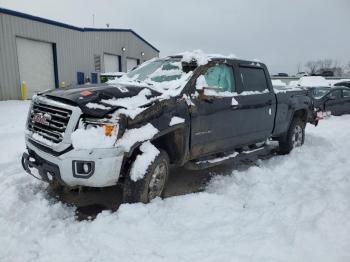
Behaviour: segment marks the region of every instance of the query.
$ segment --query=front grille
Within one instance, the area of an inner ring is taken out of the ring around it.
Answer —
[[[28,129],[34,133],[38,134],[44,138],[54,143],[58,143],[62,142],[72,111],[64,108],[49,105],[41,103],[33,103],[28,122]],[[44,115],[44,121],[35,121],[34,119],[38,116],[42,118]]]

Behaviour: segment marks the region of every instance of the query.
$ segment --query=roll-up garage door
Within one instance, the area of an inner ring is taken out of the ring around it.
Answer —
[[[20,77],[21,82],[25,81],[27,85],[27,97],[30,98],[36,93],[42,91],[55,88],[54,60],[53,55],[53,47],[51,43],[37,41],[16,37],[18,61]]]
[[[127,58],[127,72],[131,70],[138,65],[137,59],[131,58]]]
[[[116,55],[104,54],[104,71],[105,73],[110,72],[119,72],[119,57]]]

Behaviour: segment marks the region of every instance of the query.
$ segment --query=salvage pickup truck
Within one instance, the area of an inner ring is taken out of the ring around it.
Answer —
[[[267,68],[262,62],[240,60],[232,57],[214,56],[188,52],[179,55],[153,59],[145,63],[121,78],[104,84],[87,86],[82,88],[58,89],[45,92],[33,97],[29,112],[25,135],[27,151],[23,154],[22,165],[26,172],[49,183],[69,190],[98,188],[99,190],[121,184],[123,188],[123,198],[125,202],[148,202],[157,197],[162,196],[169,174],[170,166],[183,166],[190,169],[208,168],[256,151],[265,146],[266,140],[275,140],[279,142],[279,150],[283,155],[304,143],[306,123],[317,124],[311,98],[306,91],[301,90],[274,92]]]

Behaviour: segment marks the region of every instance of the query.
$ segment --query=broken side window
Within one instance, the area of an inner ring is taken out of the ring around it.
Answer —
[[[219,91],[223,91],[234,92],[236,91],[235,86],[234,76],[232,67],[229,66],[224,64],[218,64],[214,66],[209,68],[204,76],[208,88],[209,87],[220,89]]]

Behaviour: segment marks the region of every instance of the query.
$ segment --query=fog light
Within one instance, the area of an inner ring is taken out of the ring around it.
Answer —
[[[85,173],[89,173],[91,170],[91,165],[87,164],[89,163],[84,163],[83,165],[83,169]]]
[[[92,161],[73,161],[72,170],[73,168],[73,176],[79,178],[88,178],[92,176],[95,170],[95,163]]]

